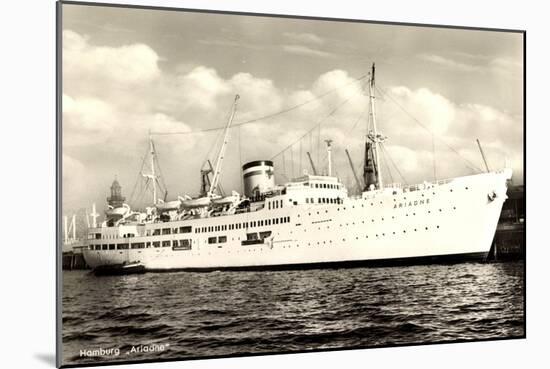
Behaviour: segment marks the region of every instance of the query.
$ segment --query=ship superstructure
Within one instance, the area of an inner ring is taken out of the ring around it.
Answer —
[[[235,99],[215,165],[201,171],[203,182],[199,198],[184,196],[172,201],[159,200],[157,189],[158,178],[154,168],[155,148],[151,138],[150,143],[151,164],[150,173],[142,175],[152,184],[153,205],[142,212],[133,211],[124,201],[119,187],[113,186],[105,221],[90,228],[84,256],[88,264],[98,272],[240,269],[280,269],[362,265],[443,260],[484,259],[489,251],[503,202],[506,198],[506,182],[511,176],[510,169],[407,186],[385,183],[381,174],[379,146],[386,138],[376,128],[373,65],[369,86],[369,94],[372,128],[367,135],[363,176],[364,182],[360,196],[350,196],[346,187],[331,171],[331,140],[327,142],[328,167],[326,175],[304,174],[281,185],[275,184],[274,163],[270,160],[252,161],[242,166],[244,190],[242,195],[234,191],[226,196],[218,189],[231,125],[236,111],[238,94]]]

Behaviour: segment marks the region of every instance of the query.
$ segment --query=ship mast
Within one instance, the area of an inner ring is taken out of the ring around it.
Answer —
[[[155,173],[155,151],[153,142],[151,134],[149,134],[150,155],[151,157],[150,163],[151,169],[151,173],[149,174],[142,173],[142,176],[151,180],[152,184],[153,200],[153,205],[157,205],[157,189],[156,185],[157,177]]]
[[[368,132],[368,137],[371,142],[373,142],[374,149],[375,163],[377,169],[377,185],[378,189],[383,189],[383,182],[381,173],[380,169],[379,154],[379,150],[378,146],[384,139],[383,135],[378,134],[377,130],[375,108],[375,98],[374,94],[375,86],[375,65],[373,62],[372,66],[371,75],[369,86],[369,97],[371,110],[372,122],[372,131]]]
[[[225,128],[224,139],[217,158],[215,167],[214,174],[210,188],[208,193],[208,197],[212,197],[213,194],[218,185],[221,171],[225,152],[229,137],[229,130],[233,120],[236,110],[237,105],[237,101],[239,97],[238,93],[235,97],[230,117],[227,124]]]

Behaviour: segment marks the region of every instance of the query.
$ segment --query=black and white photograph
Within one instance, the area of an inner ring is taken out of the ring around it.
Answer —
[[[58,152],[58,303],[57,365],[65,367],[295,353],[525,338],[526,219],[525,186],[525,30],[396,23],[368,20],[337,19],[61,1],[57,4]]]

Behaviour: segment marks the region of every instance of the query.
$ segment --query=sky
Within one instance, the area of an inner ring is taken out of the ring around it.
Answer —
[[[234,123],[263,117],[309,101],[298,109],[231,129],[221,182],[224,189],[241,191],[240,166],[250,160],[274,159],[278,183],[311,170],[305,153],[310,151],[319,171],[327,170],[327,158],[323,141],[332,138],[334,172],[351,187],[355,184],[344,150],[348,148],[356,168],[360,171],[368,118],[368,99],[364,84],[356,80],[369,72],[372,63],[376,62],[376,118],[379,131],[387,136],[381,167],[385,182],[415,183],[477,173],[485,167],[475,140],[480,139],[491,169],[501,169],[506,163],[514,169],[514,184],[523,184],[523,35],[519,33],[235,15],[136,9],[64,4],[62,20],[62,152],[64,213],[90,207],[95,202],[101,212],[113,180],[117,177],[131,206],[141,206],[151,199],[150,193],[131,197],[148,147],[149,132],[194,132],[186,134],[153,135],[169,199],[182,195],[196,196],[200,187],[200,169],[207,157],[214,161],[221,131],[199,131],[225,126],[235,93],[240,95]]]

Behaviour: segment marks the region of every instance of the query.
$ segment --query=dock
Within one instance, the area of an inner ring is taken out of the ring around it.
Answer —
[[[492,261],[521,260],[525,259],[525,200],[524,186],[509,186],[507,194],[508,198],[505,202],[499,220],[488,260]]]

